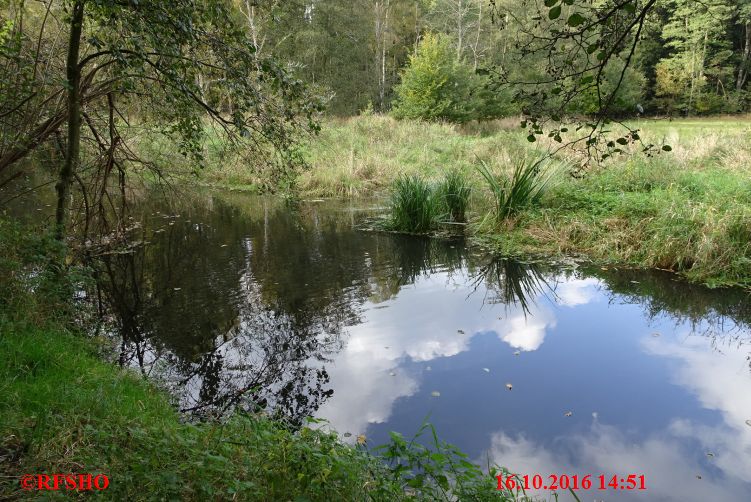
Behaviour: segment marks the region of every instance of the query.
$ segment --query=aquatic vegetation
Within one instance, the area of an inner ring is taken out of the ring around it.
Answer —
[[[392,186],[390,198],[390,218],[388,224],[390,229],[399,231],[421,233],[429,231],[433,226],[439,215],[439,206],[436,200],[434,189],[426,180],[419,176],[411,175],[398,178]]]
[[[492,173],[487,163],[481,160],[475,167],[486,182],[490,190],[493,207],[493,214],[496,220],[502,220],[515,215],[521,210],[538,204],[551,179],[553,172],[553,163],[549,157],[531,158],[526,157],[517,161],[510,176],[499,176]]]
[[[466,221],[466,213],[469,203],[470,196],[472,191],[467,179],[463,173],[455,169],[447,172],[436,188],[436,195],[439,205],[444,216],[448,221],[461,223]]]

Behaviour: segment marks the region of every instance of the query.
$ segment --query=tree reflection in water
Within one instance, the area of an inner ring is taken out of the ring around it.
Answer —
[[[164,383],[177,398],[182,410],[201,416],[221,414],[237,407],[250,411],[266,410],[299,424],[333,394],[326,367],[347,343],[346,328],[361,323],[364,303],[381,303],[395,297],[404,286],[438,272],[472,282],[475,290],[483,288],[494,296],[487,302],[521,306],[526,316],[532,312],[531,305],[544,294],[555,298],[557,283],[579,273],[473,254],[460,242],[356,231],[355,208],[344,203],[323,208],[311,203],[293,210],[269,199],[214,193],[158,206],[141,204],[136,215],[144,223],[141,238],[149,243],[124,254],[109,254],[98,258],[95,267],[113,325],[121,337],[120,364],[139,368],[144,374]],[[706,294],[706,305],[697,305],[695,298],[704,298],[704,288],[686,296],[686,285],[642,273],[638,294],[631,297],[649,310],[706,320],[711,312],[739,323],[749,318],[747,296]],[[628,292],[635,289],[631,278],[597,269],[586,272],[601,279],[618,298],[629,298]],[[725,298],[728,305],[719,305],[719,298]]]

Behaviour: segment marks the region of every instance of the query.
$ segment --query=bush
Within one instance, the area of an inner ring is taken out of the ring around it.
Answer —
[[[469,66],[456,58],[456,53],[447,37],[440,35],[427,34],[421,42],[416,55],[411,56],[409,64],[402,74],[401,83],[395,87],[396,97],[392,113],[397,118],[423,119],[429,121],[444,120],[452,122],[463,123],[475,118],[477,106],[476,100],[473,96],[478,86],[477,78]]]

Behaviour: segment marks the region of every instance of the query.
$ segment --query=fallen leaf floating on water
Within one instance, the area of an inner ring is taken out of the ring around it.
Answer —
[[[702,478],[702,476],[700,475],[696,475],[697,479],[701,480]]]
[[[745,421],[746,425],[751,426],[751,419],[749,420],[747,420]]]
[[[639,284],[639,281],[631,280],[630,282],[633,284]]]
[[[707,457],[711,458],[715,457],[715,454],[711,452],[707,452],[706,455]]]
[[[440,397],[440,392],[436,391],[432,391],[434,392],[431,392],[431,396],[434,397]]]
[[[430,371],[432,370],[431,366],[427,366],[426,369],[426,371]]]
[[[483,368],[483,372],[484,371],[489,373],[490,371],[490,369],[488,368]]]
[[[352,435],[353,434],[349,432],[345,432],[343,435],[343,437],[351,437]]]
[[[513,386],[511,383],[506,383],[505,385],[506,387],[509,391],[512,390]]]
[[[181,289],[180,287],[176,287],[172,289],[175,291],[180,291]]]
[[[571,417],[573,415],[572,411],[568,411],[563,415],[566,417]]]
[[[365,444],[367,440],[365,435],[362,434],[357,436],[357,443],[361,445],[363,445]]]
[[[653,335],[651,336],[655,337],[659,337],[660,335],[661,334],[656,332],[651,334]]]
[[[464,334],[466,333],[462,330],[461,329],[457,330],[458,334]]]
[[[390,372],[389,375],[392,376],[396,376],[396,373],[394,372]]]
[[[520,355],[520,351],[518,350],[514,352],[513,355],[518,356]]]
[[[219,247],[223,247],[222,248],[229,246],[226,244],[224,244]]]

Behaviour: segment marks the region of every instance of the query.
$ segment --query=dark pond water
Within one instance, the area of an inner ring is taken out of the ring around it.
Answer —
[[[717,291],[686,285],[669,275],[588,268],[527,265],[493,258],[460,242],[357,231],[359,222],[379,211],[377,203],[307,202],[292,210],[277,200],[214,192],[164,204],[141,205],[137,216],[148,244],[134,253],[108,256],[99,271],[113,319],[123,337],[121,361],[165,382],[175,393],[183,410],[205,415],[233,408],[261,406],[297,422],[308,415],[327,419],[339,433],[364,434],[372,445],[387,442],[389,430],[412,436],[427,416],[442,437],[484,464],[489,458],[521,474],[553,474],[645,476],[646,492],[596,491],[581,495],[583,500],[751,500],[751,304],[747,292]]]

